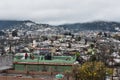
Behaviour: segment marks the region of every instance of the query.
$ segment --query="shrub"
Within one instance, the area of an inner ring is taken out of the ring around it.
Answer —
[[[107,68],[104,64],[105,63],[99,62],[87,62],[82,65],[76,65],[73,67],[73,71],[72,72],[75,79],[76,80],[104,80],[106,76],[108,76],[112,75],[113,71],[111,68]]]

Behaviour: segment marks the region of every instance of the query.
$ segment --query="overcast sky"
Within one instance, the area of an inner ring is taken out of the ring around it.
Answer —
[[[85,22],[99,20],[116,21],[120,22],[120,0],[0,0],[0,19],[3,20],[31,20],[36,22],[52,24],[59,24],[70,23],[81,22]]]

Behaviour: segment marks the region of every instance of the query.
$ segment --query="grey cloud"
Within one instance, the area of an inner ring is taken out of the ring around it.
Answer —
[[[120,5],[120,1],[118,0],[0,0],[0,19],[18,20],[24,20],[28,19],[34,21],[42,23],[57,24],[71,23],[78,22],[84,22],[98,20],[103,20],[116,21],[120,21],[120,13],[119,9]]]

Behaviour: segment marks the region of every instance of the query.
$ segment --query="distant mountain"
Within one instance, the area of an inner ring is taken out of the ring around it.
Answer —
[[[31,22],[33,21],[25,20],[27,21],[22,21],[10,20],[0,20],[0,29],[8,29],[6,28],[10,29],[8,28],[12,27],[16,25],[20,25],[26,22]]]
[[[21,21],[11,20],[13,21],[9,20],[0,20],[0,32],[1,30],[0,34],[3,35],[3,29],[5,31],[9,31],[18,30],[24,32],[25,32],[29,33],[27,32],[31,33],[31,32],[36,34],[40,33],[38,34],[46,34],[44,33],[48,34],[46,33],[50,34],[49,33],[53,34],[56,33],[60,33],[64,31],[64,29],[59,27],[54,26],[47,24],[39,24],[29,20]]]
[[[116,31],[120,31],[120,23],[116,22],[99,21],[93,22],[81,23],[67,24],[55,26],[52,26],[48,24],[39,24],[29,20],[21,21],[11,20],[13,21],[9,20],[0,20],[0,30],[8,29],[10,30],[14,29],[31,31],[36,30],[42,30],[46,28],[51,28],[51,31],[52,29],[54,33],[54,30],[59,31],[57,32],[61,31],[61,32],[65,30],[77,32],[78,31],[83,31],[88,30],[92,31],[90,30],[94,31],[98,30],[99,31],[113,31],[111,32]]]
[[[12,28],[19,29],[34,29],[32,28],[37,29],[40,27],[41,28],[42,27],[46,28],[44,27],[53,27],[47,24],[38,24],[32,21],[28,20],[23,21],[9,20],[0,20],[0,28],[1,30],[8,29],[14,29]]]
[[[112,31],[112,32],[116,31],[120,31],[120,23],[116,22],[109,22],[101,21],[97,21],[95,22],[81,23],[69,24],[59,25],[59,27],[63,27],[65,29],[71,30],[72,31],[76,31],[74,32],[78,31],[82,31],[89,30],[92,31],[90,30],[94,31],[98,30],[99,31]]]

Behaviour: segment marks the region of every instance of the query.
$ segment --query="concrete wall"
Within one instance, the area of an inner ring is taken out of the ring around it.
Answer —
[[[2,55],[4,56],[0,56],[0,68],[6,66],[12,66],[13,64],[13,59],[12,55]]]

